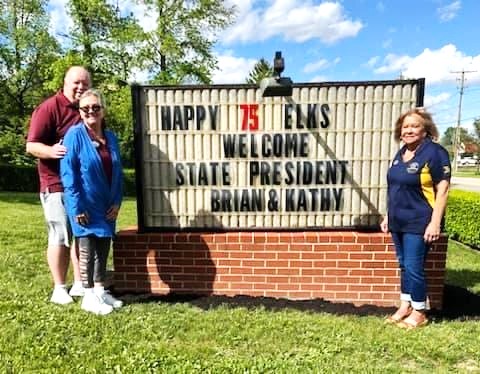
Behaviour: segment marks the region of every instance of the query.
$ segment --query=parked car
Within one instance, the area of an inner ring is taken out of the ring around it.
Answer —
[[[478,162],[478,160],[472,157],[463,157],[465,158],[460,158],[458,161],[458,165],[465,166],[472,166],[477,164]]]

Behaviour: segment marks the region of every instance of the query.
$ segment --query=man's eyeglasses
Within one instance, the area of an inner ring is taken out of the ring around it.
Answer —
[[[90,113],[91,110],[93,113],[97,113],[102,110],[103,107],[100,105],[93,105],[91,106],[84,106],[79,108],[80,110],[86,114]]]

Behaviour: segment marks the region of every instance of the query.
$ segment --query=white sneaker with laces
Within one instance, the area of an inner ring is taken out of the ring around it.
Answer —
[[[113,296],[107,291],[105,291],[102,295],[103,300],[106,304],[110,305],[115,309],[121,308],[123,305],[123,301],[117,299]]]
[[[82,285],[80,284],[74,283],[70,289],[69,291],[69,295],[71,296],[80,297],[84,296],[85,292],[85,291]]]
[[[61,287],[55,287],[50,300],[53,303],[64,305],[67,304],[74,302],[73,301],[72,297],[70,296],[65,288]]]
[[[112,306],[105,303],[102,298],[99,297],[93,293],[86,293],[82,300],[81,308],[86,311],[99,315],[105,315],[110,313],[114,310]]]

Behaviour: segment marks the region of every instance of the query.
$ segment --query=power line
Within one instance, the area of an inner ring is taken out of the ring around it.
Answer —
[[[457,74],[461,74],[460,84],[459,99],[458,112],[457,121],[457,125],[455,130],[454,145],[453,165],[453,169],[456,173],[457,169],[458,149],[460,132],[461,114],[462,99],[464,91],[465,77],[465,73],[473,73],[477,71],[467,71],[463,70],[461,71],[454,71],[451,73]]]
[[[457,122],[453,120],[449,121],[436,122],[437,125],[446,125],[450,124],[455,125]],[[463,121],[474,120],[480,117],[480,116],[474,116],[472,117],[464,118],[462,119]]]

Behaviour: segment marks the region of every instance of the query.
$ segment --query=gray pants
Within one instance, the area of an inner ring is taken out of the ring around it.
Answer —
[[[103,283],[106,278],[106,270],[107,262],[110,246],[111,238],[105,237],[88,236],[86,237],[81,237],[77,238],[79,246],[79,262],[82,284],[84,288],[92,288],[94,283]]]

